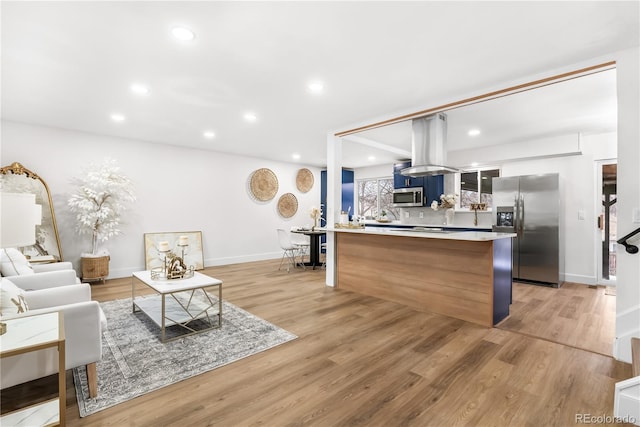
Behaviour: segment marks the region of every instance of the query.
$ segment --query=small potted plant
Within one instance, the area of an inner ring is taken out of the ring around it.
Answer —
[[[387,222],[391,222],[386,211],[387,210],[381,210],[378,218],[377,221],[380,222],[386,223]]]
[[[314,231],[318,226],[318,221],[320,217],[321,213],[320,209],[314,206],[312,206],[309,213],[311,218],[313,219],[314,223],[312,227],[312,231]]]
[[[116,161],[112,159],[105,159],[101,165],[92,164],[86,169],[81,177],[71,180],[78,190],[68,199],[68,206],[71,212],[75,214],[76,224],[75,228],[78,233],[91,235],[91,252],[81,253],[83,280],[104,280],[108,274],[110,256],[108,251],[99,247],[99,243],[103,243],[120,233],[119,225],[121,221],[121,214],[127,209],[127,205],[135,200],[135,196],[132,183],[126,176],[120,174]]]
[[[454,220],[455,208],[458,195],[456,194],[442,194],[440,197],[440,204],[436,199],[431,204],[431,208],[436,211],[440,208],[445,209],[445,225],[452,225]]]

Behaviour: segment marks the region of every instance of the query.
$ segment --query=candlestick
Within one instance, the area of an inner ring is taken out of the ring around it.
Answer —
[[[166,241],[162,241],[158,243],[158,250],[161,252],[166,252],[170,250],[169,245],[170,244]]]
[[[179,237],[179,246],[187,246],[188,244],[188,236],[184,235]]]

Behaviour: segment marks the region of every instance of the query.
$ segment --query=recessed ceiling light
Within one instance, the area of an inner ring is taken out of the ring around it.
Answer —
[[[177,39],[183,41],[190,41],[194,39],[196,34],[192,31],[184,27],[174,27],[171,31],[173,36]]]
[[[376,159],[375,156],[372,155],[368,157],[369,162],[370,161],[374,161]]]
[[[472,137],[474,137],[480,135],[481,131],[478,129],[472,129],[468,131],[468,135]]]
[[[257,120],[257,116],[252,112],[248,112],[244,114],[244,119],[249,122],[254,122]]]
[[[150,93],[150,91],[149,87],[143,84],[137,83],[135,83],[130,86],[131,91],[136,94],[141,95],[146,95]]]
[[[110,116],[113,121],[117,122],[121,122],[125,120],[125,116],[121,114],[117,113],[114,113]]]
[[[215,132],[211,131],[205,131],[204,133],[203,131],[203,136],[208,139],[213,139],[215,136]]]
[[[293,155],[292,153],[292,158],[295,160],[299,160],[301,158],[300,154],[296,153],[294,153]]]
[[[323,83],[318,81],[314,81],[316,82],[313,82],[308,85],[309,90],[313,93],[320,93],[323,91],[324,87]]]
[[[478,165],[478,163],[476,162],[474,162],[472,163],[471,164],[472,167],[477,167]]]

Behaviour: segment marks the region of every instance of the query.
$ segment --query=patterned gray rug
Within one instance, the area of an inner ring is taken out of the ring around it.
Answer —
[[[95,400],[89,397],[85,367],[72,369],[80,415],[84,417],[141,395],[219,367],[268,349],[298,337],[223,300],[223,322],[221,328],[164,343],[160,343],[160,329],[141,312],[132,313],[130,299],[121,299],[100,304],[108,320],[108,330],[103,332],[103,359],[97,363],[98,381],[98,396]]]

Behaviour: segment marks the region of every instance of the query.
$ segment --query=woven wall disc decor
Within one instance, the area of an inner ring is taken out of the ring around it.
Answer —
[[[313,187],[314,181],[313,173],[309,169],[303,168],[298,171],[296,178],[296,183],[297,189],[303,193],[307,192]]]
[[[298,203],[297,199],[294,194],[290,193],[285,193],[279,198],[277,206],[278,206],[278,211],[281,216],[285,218],[289,218],[293,216],[297,211],[298,207]]]
[[[267,201],[273,199],[277,193],[278,189],[278,180],[274,172],[267,168],[262,168],[257,170],[252,174],[250,182],[250,188],[252,193],[255,198],[261,201]]]

